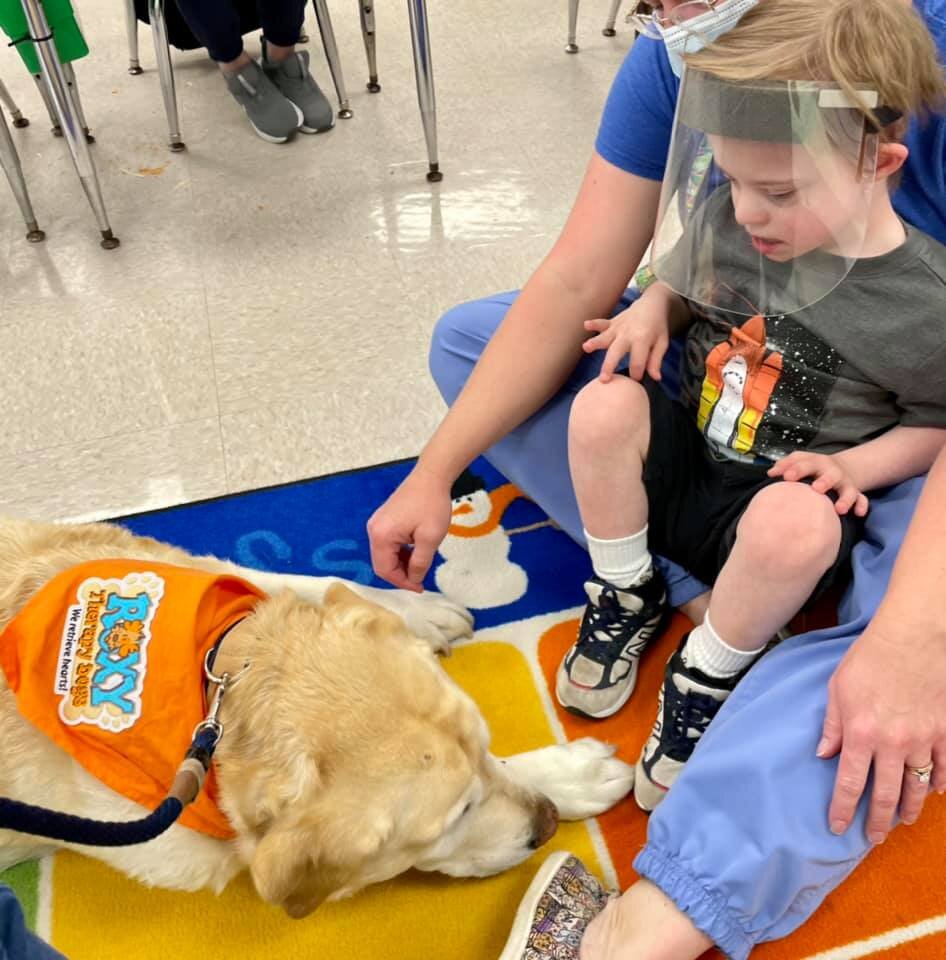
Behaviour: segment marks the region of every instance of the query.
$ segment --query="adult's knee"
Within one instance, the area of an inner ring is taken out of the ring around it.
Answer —
[[[488,300],[479,300],[460,304],[446,311],[435,324],[431,337],[428,360],[430,373],[445,401],[450,405],[455,400],[509,306]]]
[[[841,542],[841,522],[832,501],[806,484],[791,482],[779,482],[763,488],[752,500],[739,523],[737,534],[739,540],[760,569],[790,577],[803,575],[805,571],[816,571],[819,575],[829,568],[836,558]]]
[[[579,391],[572,405],[569,418],[569,442],[572,447],[591,452],[610,449],[615,444],[632,443],[643,435],[649,437],[649,401],[646,391],[640,383],[626,376],[617,376],[607,382],[592,380]]]

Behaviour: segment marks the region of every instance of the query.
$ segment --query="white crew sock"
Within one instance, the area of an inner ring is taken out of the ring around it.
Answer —
[[[596,576],[619,588],[627,588],[641,583],[648,579],[652,571],[653,561],[647,546],[647,525],[642,530],[628,537],[613,539],[597,539],[584,530],[594,572]]]
[[[753,651],[742,651],[728,645],[717,634],[711,623],[707,612],[702,624],[692,630],[683,649],[683,657],[686,664],[699,670],[709,676],[722,679],[733,677],[754,661],[764,650],[765,645]]]

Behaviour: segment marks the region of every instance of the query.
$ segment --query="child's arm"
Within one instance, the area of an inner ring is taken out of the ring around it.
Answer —
[[[657,282],[651,284],[631,306],[615,317],[585,321],[585,329],[595,335],[584,342],[583,349],[588,353],[603,349],[607,350],[600,374],[601,381],[608,381],[624,356],[630,354],[629,375],[636,380],[641,380],[645,372],[655,380],[661,380],[660,366],[669,344],[669,339],[686,330],[692,322],[692,314],[686,302],[663,283]]]
[[[820,493],[837,492],[836,510],[841,516],[853,508],[855,515],[862,516],[867,512],[868,502],[864,492],[893,484],[928,471],[946,442],[946,429],[897,426],[871,441],[831,455],[797,451],[777,462],[768,472],[770,476],[797,482],[814,476],[812,488]]]
[[[868,491],[898,483],[909,478],[928,472],[940,451],[946,443],[946,429],[897,426],[871,441],[833,455],[846,471],[854,484],[862,491]]]

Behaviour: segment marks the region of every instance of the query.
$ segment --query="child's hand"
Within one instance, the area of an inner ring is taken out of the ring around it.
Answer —
[[[603,349],[607,350],[600,372],[601,381],[606,382],[610,380],[617,366],[625,355],[630,354],[629,375],[639,382],[646,371],[653,380],[661,380],[660,367],[669,344],[669,325],[666,311],[649,304],[639,301],[612,319],[600,319],[585,321],[585,329],[597,334],[584,342],[583,348],[588,354]]]
[[[817,478],[811,484],[813,490],[826,495],[831,490],[836,491],[838,497],[835,504],[836,512],[840,515],[846,515],[852,508],[856,516],[862,517],[867,514],[869,506],[868,498],[856,487],[840,462],[834,456],[801,451],[796,451],[778,461],[768,472],[769,477],[779,477],[787,481],[799,481],[811,477]]]

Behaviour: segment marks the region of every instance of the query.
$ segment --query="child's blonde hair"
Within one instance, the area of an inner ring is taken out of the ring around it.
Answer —
[[[687,65],[731,82],[749,82],[763,80],[809,80],[836,82],[877,127],[883,127],[884,139],[901,139],[910,116],[922,116],[946,101],[946,82],[934,42],[923,22],[907,0],[760,0],[759,5],[744,15],[736,27],[700,52],[684,56]],[[893,124],[880,122],[857,93],[866,86],[879,94],[879,104],[902,114],[904,120]]]

